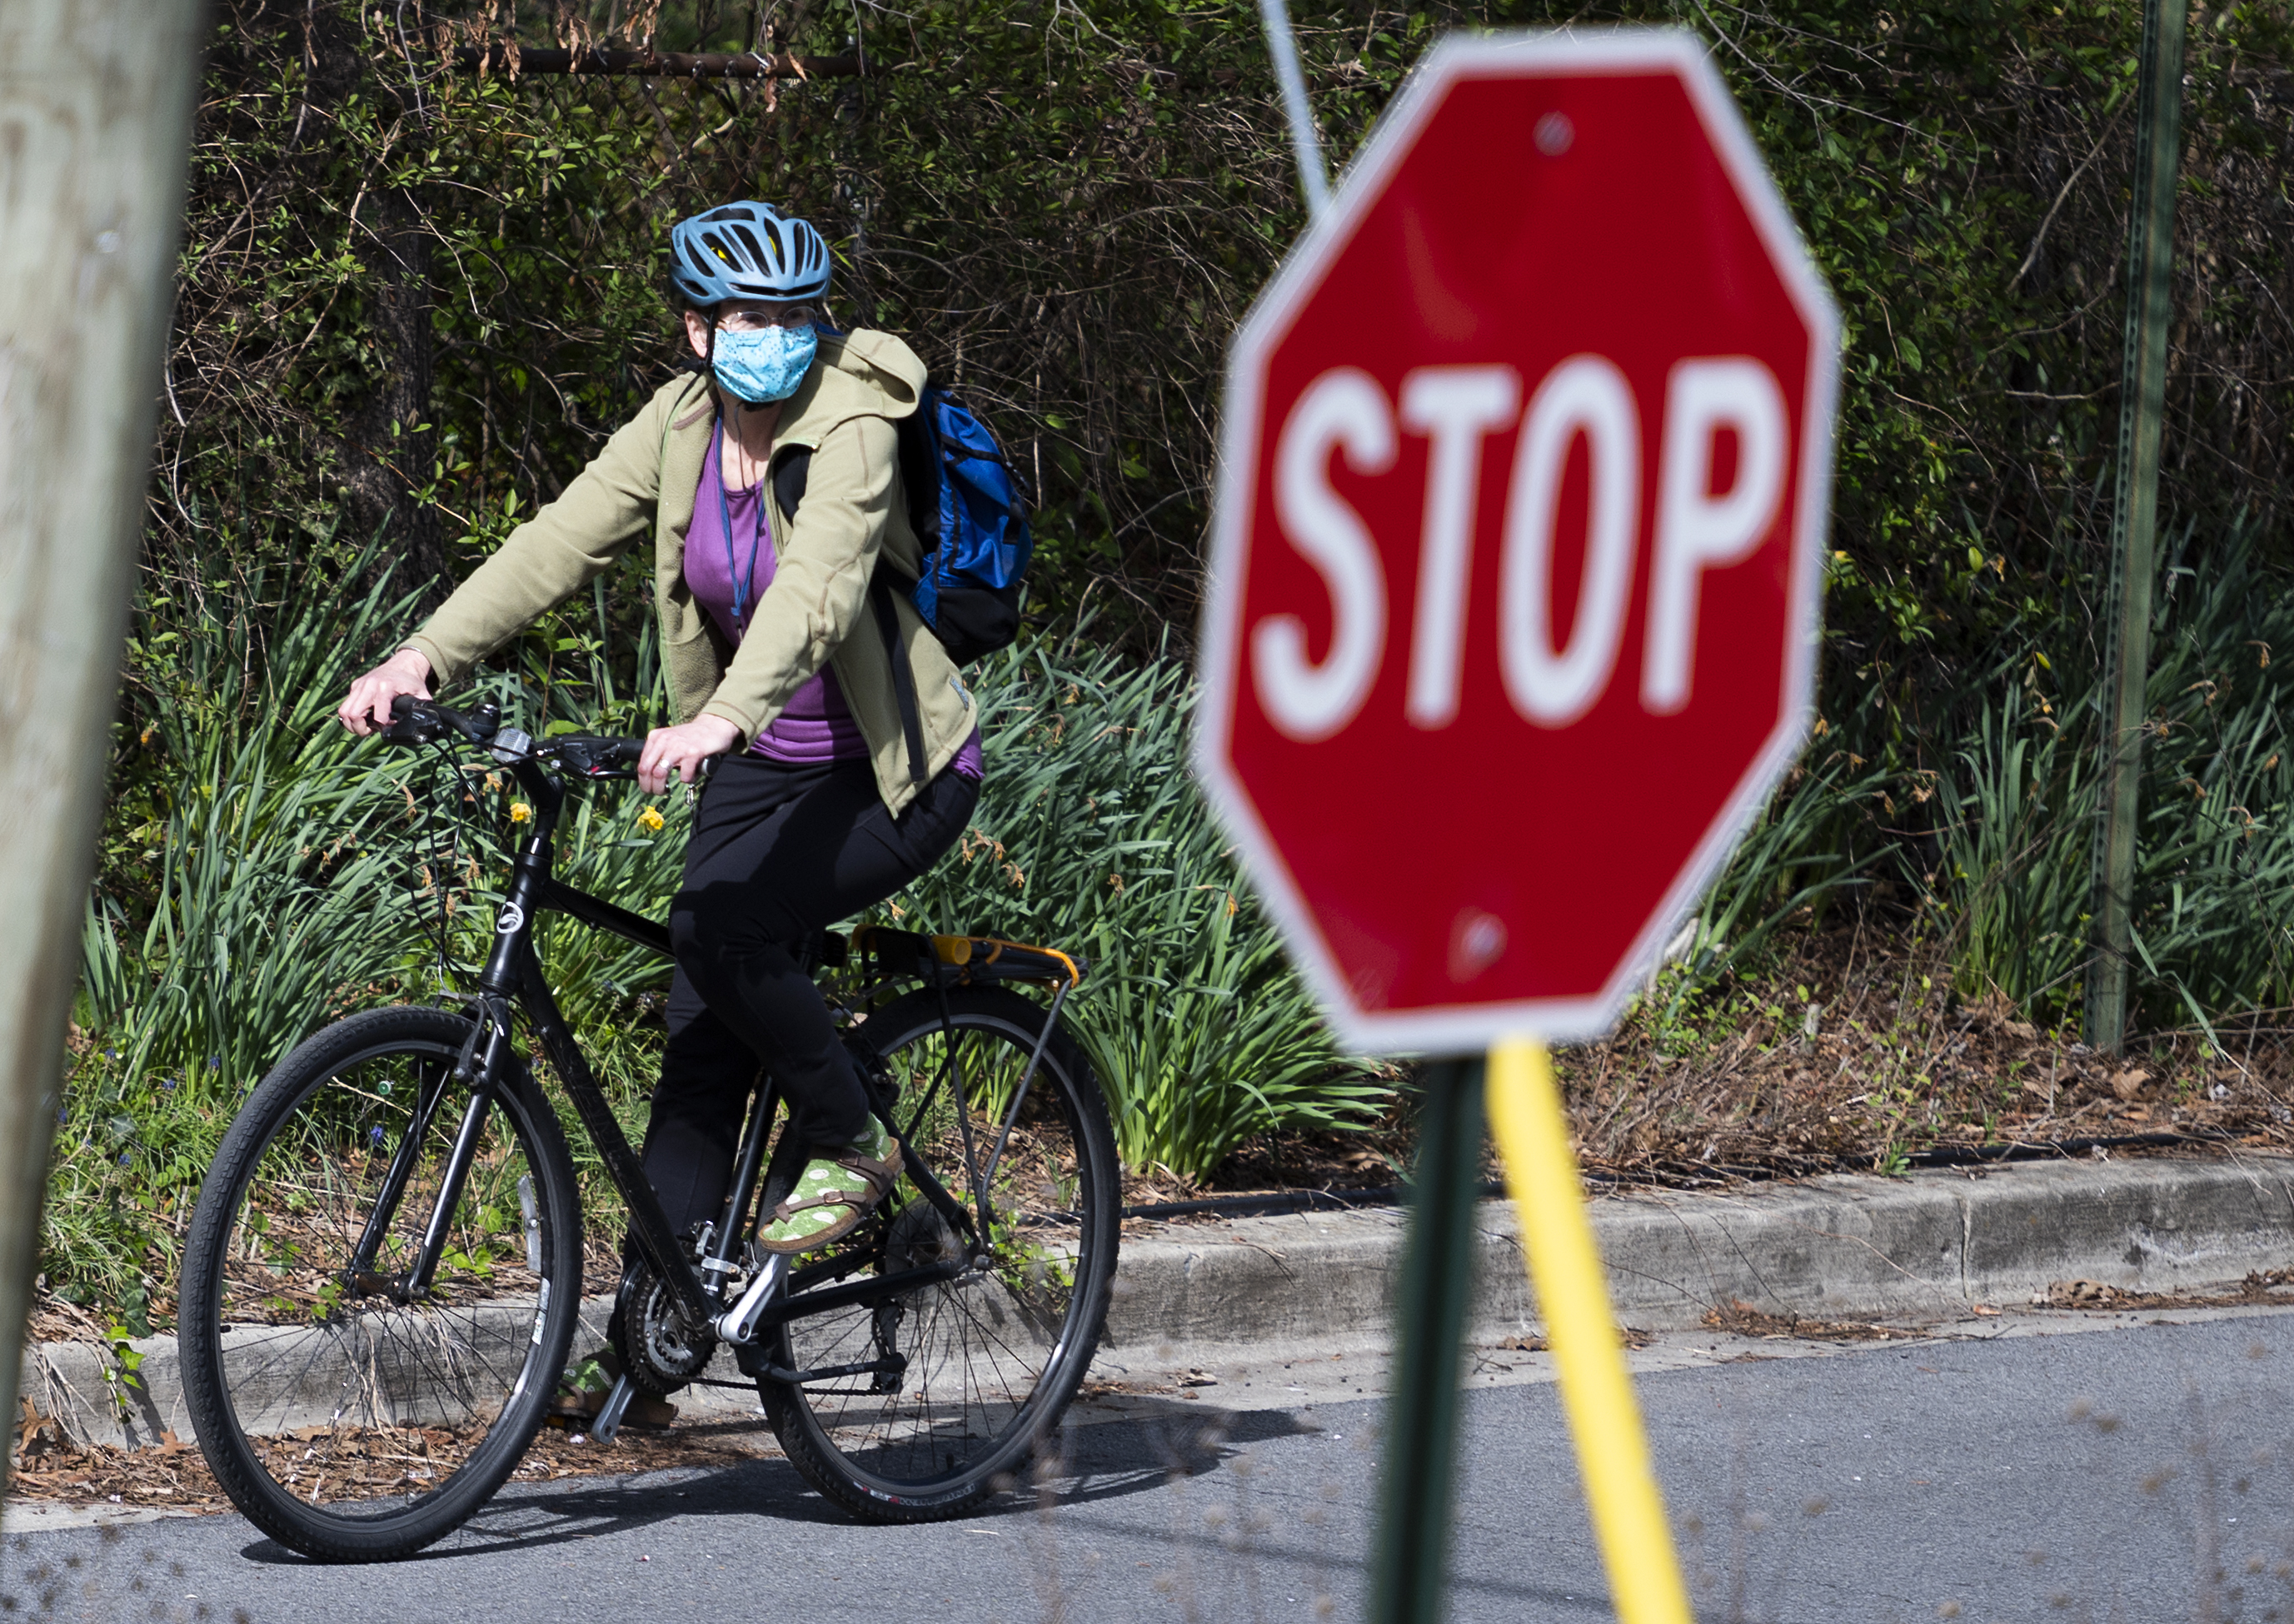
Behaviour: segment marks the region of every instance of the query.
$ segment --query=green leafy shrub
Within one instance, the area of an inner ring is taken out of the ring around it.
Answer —
[[[131,736],[141,856],[114,859],[139,882],[101,884],[90,898],[77,1019],[90,1043],[73,1078],[59,1145],[49,1250],[56,1279],[111,1278],[149,1243],[134,1204],[179,1212],[244,1093],[295,1043],[351,1009],[454,995],[483,960],[517,816],[514,785],[464,755],[454,764],[354,739],[333,717],[350,679],[405,621],[408,605],[381,584],[344,606],[318,567],[287,577],[268,606],[264,579],[141,617],[131,659],[149,730]],[[905,918],[1062,945],[1088,957],[1094,970],[1067,1013],[1109,1088],[1127,1163],[1203,1175],[1241,1140],[1267,1130],[1364,1125],[1379,1117],[1389,1091],[1369,1068],[1336,1052],[1184,769],[1192,684],[1180,663],[1021,646],[978,673],[987,700],[987,793],[964,846],[893,905]],[[638,1122],[658,1062],[657,1028],[644,1019],[668,985],[664,962],[609,934],[546,922],[539,939],[549,979],[625,1119]],[[635,698],[575,616],[562,613],[533,629],[473,686],[533,731],[629,731],[642,725]],[[607,791],[572,795],[559,832],[560,874],[592,894],[658,917],[677,884],[689,802],[672,792],[661,831],[647,832],[636,797]],[[657,677],[649,638],[637,651],[636,680],[647,692]]]
[[[1934,696],[1932,719],[1904,759],[1882,767],[1851,753],[1826,727],[1705,899],[1665,986],[1672,1011],[1734,972],[1756,973],[1777,930],[1818,923],[1838,897],[1878,879],[1908,886],[1915,901],[1908,917],[1883,910],[1883,929],[1938,946],[1950,962],[1955,993],[1971,1002],[1999,995],[2045,1025],[2074,1018],[2083,998],[2097,807],[2099,683],[2086,649],[2043,617],[2013,622],[1973,660],[1966,686]],[[2163,571],[2155,614],[2141,780],[2131,978],[2142,1025],[2208,1031],[2221,1019],[2294,1008],[2294,690],[2274,654],[2294,641],[2294,593],[2257,558],[2251,529],[2234,525],[2209,548],[2203,571],[2186,562],[2200,553],[2186,526]]]
[[[45,1252],[52,1283],[114,1296],[134,1286],[149,1248],[170,1246],[216,1144],[248,1090],[298,1041],[347,1011],[380,1003],[435,998],[466,982],[487,946],[512,800],[482,774],[461,774],[461,817],[449,822],[435,759],[356,740],[333,715],[352,678],[408,619],[410,605],[382,582],[346,602],[333,565],[318,562],[235,583],[223,579],[188,602],[144,606],[128,648],[134,708],[149,724],[123,735],[124,836],[89,899],[75,1019],[86,1041],[69,1079],[53,1164]],[[643,1098],[655,1058],[627,1034],[633,998],[666,985],[664,968],[602,932],[544,931],[541,950],[570,1016],[601,1031],[615,1062],[600,1068],[612,1094],[628,1108]],[[579,796],[563,826],[564,873],[622,905],[658,912],[679,872],[680,823],[651,836],[636,824],[637,806]],[[560,617],[517,645],[517,670],[491,673],[484,688],[537,727],[622,727],[632,712]]]
[[[980,672],[988,770],[974,829],[961,849],[899,898],[905,919],[941,930],[986,931],[1085,954],[1092,971],[1069,1008],[1078,1035],[1111,1096],[1119,1149],[1130,1167],[1162,1166],[1188,1178],[1207,1174],[1240,1141],[1262,1131],[1365,1127],[1382,1113],[1391,1091],[1371,1067],[1338,1052],[1185,768],[1184,741],[1195,693],[1184,666],[1165,658],[1137,665],[1077,644],[1045,650],[1021,644]]]
[[[2187,567],[2189,532],[2166,566],[2158,597],[2143,759],[2132,974],[2145,1023],[2204,1027],[2225,1015],[2294,1006],[2294,732],[2288,725],[2294,691],[2272,651],[2294,646],[2294,597],[2254,560],[2251,533],[2237,527],[2214,547],[2205,572]],[[2019,640],[1991,662],[1993,700],[1934,780],[1939,852],[1931,894],[1950,938],[1963,995],[1997,991],[2033,1011],[2066,1012],[2078,1007],[2087,950],[2091,857],[2096,812],[2100,685],[2074,651]]]

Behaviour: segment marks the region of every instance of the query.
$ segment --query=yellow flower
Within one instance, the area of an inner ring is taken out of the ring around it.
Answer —
[[[659,832],[664,825],[664,819],[656,808],[649,806],[642,810],[638,818],[639,824],[648,832]]]
[[[510,808],[510,818],[513,823],[523,823],[531,819],[532,808],[528,804],[522,802],[514,802]]]

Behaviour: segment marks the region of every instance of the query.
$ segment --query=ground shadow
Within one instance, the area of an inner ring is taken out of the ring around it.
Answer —
[[[798,1524],[853,1525],[858,1522],[809,1487],[784,1458],[760,1458],[722,1466],[675,1466],[638,1468],[626,1474],[505,1486],[466,1526],[432,1547],[399,1560],[411,1563],[441,1562],[549,1546],[642,1529],[679,1518],[763,1515]],[[1281,1410],[1235,1412],[1201,1403],[1127,1397],[1120,1417],[1068,1422],[1032,1470],[970,1516],[991,1519],[1036,1512],[1046,1498],[1063,1506],[1103,1502],[1152,1490],[1172,1479],[1208,1474],[1249,1444],[1319,1430]],[[246,1561],[294,1566],[314,1560],[263,1538],[241,1548]]]

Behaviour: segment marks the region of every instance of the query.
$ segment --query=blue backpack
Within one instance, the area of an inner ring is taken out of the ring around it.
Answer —
[[[957,397],[928,380],[916,412],[899,424],[899,459],[911,524],[923,547],[923,572],[905,595],[957,663],[968,663],[1010,645],[1017,637],[1021,582],[1031,559],[1033,541],[1017,482],[993,433]]]
[[[929,775],[913,672],[901,647],[891,592],[901,592],[957,664],[968,663],[1010,645],[1019,634],[1021,591],[1034,545],[1017,479],[995,436],[972,410],[942,386],[927,379],[915,413],[898,422],[899,458],[910,523],[923,550],[923,571],[915,583],[899,583],[880,570],[871,584],[871,599],[891,662],[914,782],[923,784]],[[794,447],[773,468],[774,495],[785,520],[793,521],[806,487],[810,451]]]
[[[895,584],[957,663],[964,665],[1010,645],[1017,637],[1022,581],[1031,559],[1033,541],[1019,484],[997,441],[979,418],[955,395],[927,380],[917,411],[898,423],[898,451],[910,524],[923,548],[923,572],[913,584]],[[772,474],[776,499],[785,520],[793,521],[806,488],[810,452],[793,447],[778,459]]]

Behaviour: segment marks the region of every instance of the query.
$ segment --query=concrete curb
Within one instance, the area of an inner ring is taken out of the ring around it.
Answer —
[[[176,1337],[167,1335],[134,1339],[128,1345],[142,1356],[136,1387],[116,1387],[105,1378],[110,1360],[101,1345],[86,1342],[45,1342],[25,1348],[19,1392],[41,1416],[55,1418],[77,1442],[140,1449],[162,1444],[169,1433],[184,1443],[196,1438],[184,1395]],[[602,1339],[611,1302],[584,1300],[576,1350]],[[527,1335],[532,1321],[526,1313],[504,1313],[499,1321],[500,1341],[487,1345],[507,1350]],[[316,1404],[288,1414],[289,1425],[312,1425],[326,1420],[324,1405]]]
[[[1591,1210],[1620,1320],[1650,1330],[1696,1326],[1712,1307],[1740,1299],[1765,1311],[1831,1319],[1872,1317],[1922,1321],[1961,1316],[1973,1304],[2025,1301],[2054,1282],[2077,1278],[2159,1293],[2219,1284],[2256,1270],[2294,1265],[2294,1157],[2246,1156],[2233,1160],[2028,1164],[1976,1171],[1924,1171],[1903,1179],[1848,1174],[1715,1193],[1631,1192],[1599,1197]],[[1104,1345],[1123,1362],[1183,1360],[1187,1351],[1386,1340],[1390,1287],[1403,1254],[1405,1217],[1388,1208],[1159,1226],[1126,1238]],[[94,1345],[53,1342],[27,1348],[21,1393],[82,1439],[142,1448],[167,1430],[190,1439],[173,1336],[139,1339],[143,1387],[119,1418]],[[1486,1340],[1537,1328],[1510,1205],[1490,1201],[1479,1210],[1476,1336]],[[585,1303],[584,1320],[600,1330],[606,1304]]]
[[[1846,1174],[1713,1193],[1633,1192],[1602,1196],[1592,1203],[1592,1219],[1620,1320],[1652,1330],[1696,1325],[1714,1307],[1740,1298],[1764,1311],[1826,1318],[1875,1317],[1928,1320],[1965,1314],[1973,1303],[2026,1301],[2054,1282],[2077,1278],[2160,1293],[2237,1279],[2250,1271],[2294,1264],[2294,1157],[2024,1164],[1979,1170],[1925,1170],[1901,1179]],[[1301,1214],[1162,1230],[1126,1246],[1106,1341],[1111,1347],[1184,1349],[1385,1333],[1388,1284],[1400,1263],[1405,1227],[1398,1211]],[[1495,1337],[1535,1329],[1536,1315],[1509,1203],[1486,1202],[1480,1211],[1475,1333]]]

